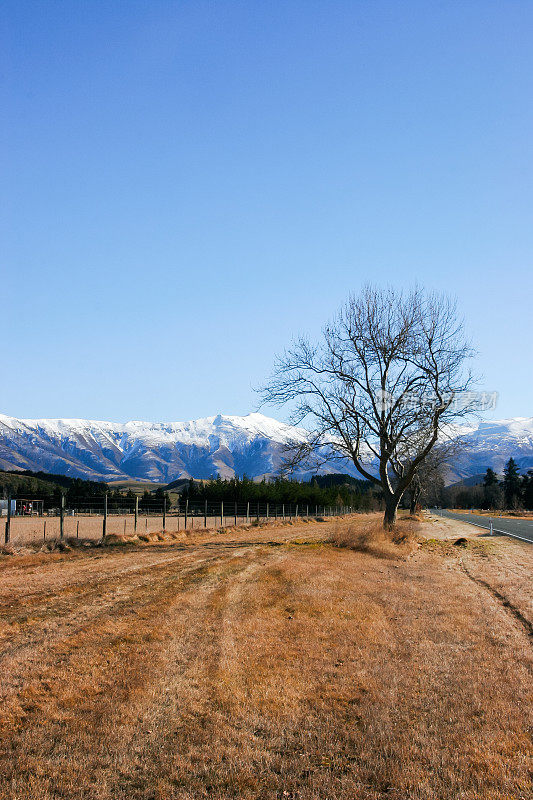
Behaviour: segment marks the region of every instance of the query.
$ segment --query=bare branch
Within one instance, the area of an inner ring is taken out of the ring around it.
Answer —
[[[393,524],[399,501],[436,445],[445,427],[473,410],[467,402],[459,406],[456,398],[464,396],[472,384],[472,374],[464,367],[473,352],[465,337],[462,322],[458,317],[455,302],[446,296],[425,292],[418,287],[407,293],[366,286],[358,297],[353,295],[323,332],[322,340],[314,345],[301,336],[277,361],[272,377],[262,393],[264,402],[292,406],[292,422],[306,425],[312,432],[305,443],[298,443],[287,462],[293,468],[304,460],[322,463],[331,458],[349,458],[363,477],[382,488],[387,508],[385,524]]]

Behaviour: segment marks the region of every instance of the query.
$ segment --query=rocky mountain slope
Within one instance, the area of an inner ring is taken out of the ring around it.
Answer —
[[[182,477],[207,478],[219,474],[226,478],[244,474],[255,478],[274,475],[278,472],[283,456],[284,445],[291,440],[301,440],[306,432],[257,413],[241,417],[220,415],[181,423],[151,423],[134,421],[121,424],[73,419],[45,420],[21,419],[0,415],[0,468],[5,470],[20,469],[40,470],[83,478],[108,480],[128,478],[166,482]],[[533,418],[515,418],[493,422],[483,422],[457,428],[454,434],[465,442],[465,448],[457,458],[450,475],[450,480],[456,480],[484,472],[488,465],[501,472],[506,461],[511,455],[516,458],[523,471],[533,467]],[[333,462],[323,468],[321,472],[346,472],[358,476],[354,466],[347,462]],[[308,477],[310,473],[303,468],[297,477]]]
[[[500,476],[508,459],[514,457],[523,473],[533,468],[533,417],[517,417],[494,421],[483,421],[458,427],[454,433],[455,437],[460,439],[463,447],[451,466],[449,480],[460,480],[479,474],[483,474],[490,465]]]

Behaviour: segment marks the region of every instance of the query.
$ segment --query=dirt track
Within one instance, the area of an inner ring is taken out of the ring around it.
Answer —
[[[470,526],[441,521],[420,527],[427,539],[415,551],[391,557],[336,548],[323,542],[335,534],[333,522],[195,536],[186,542],[136,548],[7,557],[0,561],[1,723],[0,795],[7,798],[41,800],[61,797],[124,800],[132,798],[366,798],[526,798],[530,787],[533,653],[530,633],[532,556],[524,545],[476,538]],[[465,532],[472,542],[465,549],[452,544],[454,537]],[[338,525],[365,525],[364,517]]]

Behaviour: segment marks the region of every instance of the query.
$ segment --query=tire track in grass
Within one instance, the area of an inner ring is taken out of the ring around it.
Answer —
[[[487,581],[472,574],[464,562],[465,561],[461,561],[461,567],[463,572],[470,580],[487,590],[498,602],[505,610],[509,612],[522,627],[533,644],[533,623],[502,593]]]
[[[54,655],[55,648],[65,641],[73,641],[77,637],[82,637],[99,625],[104,626],[110,618],[120,618],[135,619],[139,602],[150,583],[152,594],[178,575],[185,579],[188,573],[197,572],[201,564],[208,564],[216,560],[215,556],[200,559],[196,558],[191,566],[191,560],[173,559],[169,562],[153,564],[151,569],[144,567],[141,573],[134,571],[119,575],[115,581],[108,577],[103,584],[98,582],[96,588],[72,596],[68,605],[55,603],[51,595],[48,606],[40,610],[30,609],[27,616],[20,622],[4,615],[5,626],[4,631],[5,644],[0,651],[0,668],[4,676],[0,688],[0,699],[3,706],[9,705],[10,700],[35,673],[39,673]]]
[[[176,563],[167,564],[165,571],[156,575],[146,574],[146,580],[133,586],[126,586],[127,594],[117,603],[113,603],[76,627],[74,631],[68,628],[59,630],[54,640],[42,643],[47,646],[47,653],[40,652],[39,670],[35,673],[24,670],[18,683],[23,686],[29,681],[32,685],[33,694],[41,694],[39,686],[46,684],[42,693],[44,698],[50,698],[49,682],[53,682],[54,672],[58,666],[69,670],[73,677],[81,675],[84,670],[91,670],[97,662],[105,661],[105,649],[119,641],[123,631],[127,639],[131,628],[140,635],[143,629],[156,630],[158,621],[164,621],[165,611],[161,604],[170,602],[188,586],[203,580],[208,573],[213,558],[197,562],[184,569],[176,569]],[[80,654],[82,648],[92,649],[93,662],[88,657],[78,665],[80,672],[72,666]],[[71,608],[71,614],[79,615],[79,608]],[[20,716],[27,720],[28,714],[24,713]],[[4,704],[3,713],[7,712]]]
[[[215,781],[210,760],[211,751],[224,729],[224,715],[218,690],[225,616],[233,587],[241,582],[254,566],[255,548],[238,554],[210,566],[201,585],[191,588],[170,611],[169,624],[173,628],[175,616],[179,631],[166,642],[161,658],[159,675],[148,694],[140,698],[136,713],[140,725],[130,727],[127,749],[135,754],[132,764],[126,764],[124,770],[110,783],[110,796],[117,800],[135,800],[146,797],[147,787],[157,786],[161,797],[181,797],[180,787],[195,788],[201,797]]]

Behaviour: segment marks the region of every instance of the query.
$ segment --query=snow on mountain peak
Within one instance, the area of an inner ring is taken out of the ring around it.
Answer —
[[[284,445],[290,441],[304,441],[306,431],[255,412],[244,416],[222,414],[183,422],[149,422],[134,420],[123,423],[77,419],[19,419],[0,414],[0,468],[40,470],[87,478],[107,480],[132,478],[165,482],[181,477],[207,478],[219,474],[223,477],[246,474],[251,478],[277,474],[282,461]],[[463,477],[484,472],[489,465],[500,473],[509,457],[514,456],[522,470],[533,468],[533,416],[457,425],[448,430],[448,435],[463,440],[465,447],[454,465],[454,475]],[[342,471],[358,476],[353,464],[347,461],[342,463],[335,462],[324,469],[329,472]],[[309,471],[302,469],[297,477],[309,476]]]
[[[181,477],[209,477],[220,473],[225,477],[246,473],[251,477],[277,473],[281,462],[283,445],[296,438],[302,441],[306,433],[256,412],[245,416],[219,415],[183,422],[145,422],[136,420],[123,423],[75,419],[21,419],[0,415],[0,468],[7,469],[13,468],[50,471],[88,478],[108,479],[129,477],[165,481]]]

